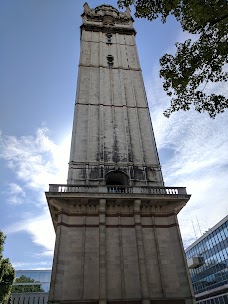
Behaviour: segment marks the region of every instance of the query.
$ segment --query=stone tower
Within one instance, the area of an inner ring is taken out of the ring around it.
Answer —
[[[86,2],[82,16],[83,22],[81,29],[81,49],[74,120],[67,185],[51,185],[46,195],[56,234],[56,239],[49,303],[124,303],[137,304],[141,303],[162,304],[194,303],[176,215],[187,202],[190,196],[186,192],[185,188],[164,187],[162,175],[146,97],[135,41],[135,32],[129,8],[123,13],[109,5],[101,5],[92,10]]]

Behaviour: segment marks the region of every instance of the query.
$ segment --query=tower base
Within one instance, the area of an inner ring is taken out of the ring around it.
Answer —
[[[56,242],[49,299],[49,303],[90,304],[94,303],[109,304],[175,304],[186,304],[195,303],[194,301],[177,219],[177,214],[187,202],[190,196],[183,192],[185,188],[152,188],[137,194],[138,188],[131,191],[127,189],[106,194],[101,191],[87,192],[68,192],[75,188],[58,185],[55,189],[62,192],[47,192],[46,195],[56,232]]]

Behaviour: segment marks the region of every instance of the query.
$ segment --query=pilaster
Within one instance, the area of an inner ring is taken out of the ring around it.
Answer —
[[[107,298],[106,291],[106,232],[105,223],[106,203],[106,199],[100,199],[99,202],[99,304],[106,304],[107,300],[105,299]]]
[[[155,225],[155,221],[153,216],[151,216],[153,228],[154,237],[156,249],[158,265],[160,277],[160,279],[162,294],[163,298],[166,298],[165,284],[164,281],[164,275],[162,267],[161,256],[159,248],[158,237],[157,233],[157,229]]]
[[[144,304],[148,304],[150,303],[149,296],[149,290],[147,273],[146,266],[146,262],[144,248],[142,232],[141,220],[140,211],[141,204],[141,200],[135,200],[134,203],[134,216],[135,228],[137,247],[140,276],[141,287],[142,297],[142,303]]]

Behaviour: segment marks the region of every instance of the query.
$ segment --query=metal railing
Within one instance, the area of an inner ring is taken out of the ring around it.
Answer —
[[[81,185],[59,184],[50,184],[49,187],[49,192],[55,192],[62,193],[66,192],[75,193],[87,193],[110,194],[136,194],[159,195],[187,195],[186,188],[184,187],[162,187],[140,186],[132,186],[108,185],[102,186],[98,185]]]

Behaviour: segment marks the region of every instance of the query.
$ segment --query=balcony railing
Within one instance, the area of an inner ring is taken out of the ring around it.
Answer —
[[[66,193],[86,193],[109,194],[136,194],[159,195],[187,195],[186,188],[184,187],[161,187],[139,186],[130,186],[108,185],[104,186],[90,185],[78,185],[50,184],[49,187],[49,192]]]

